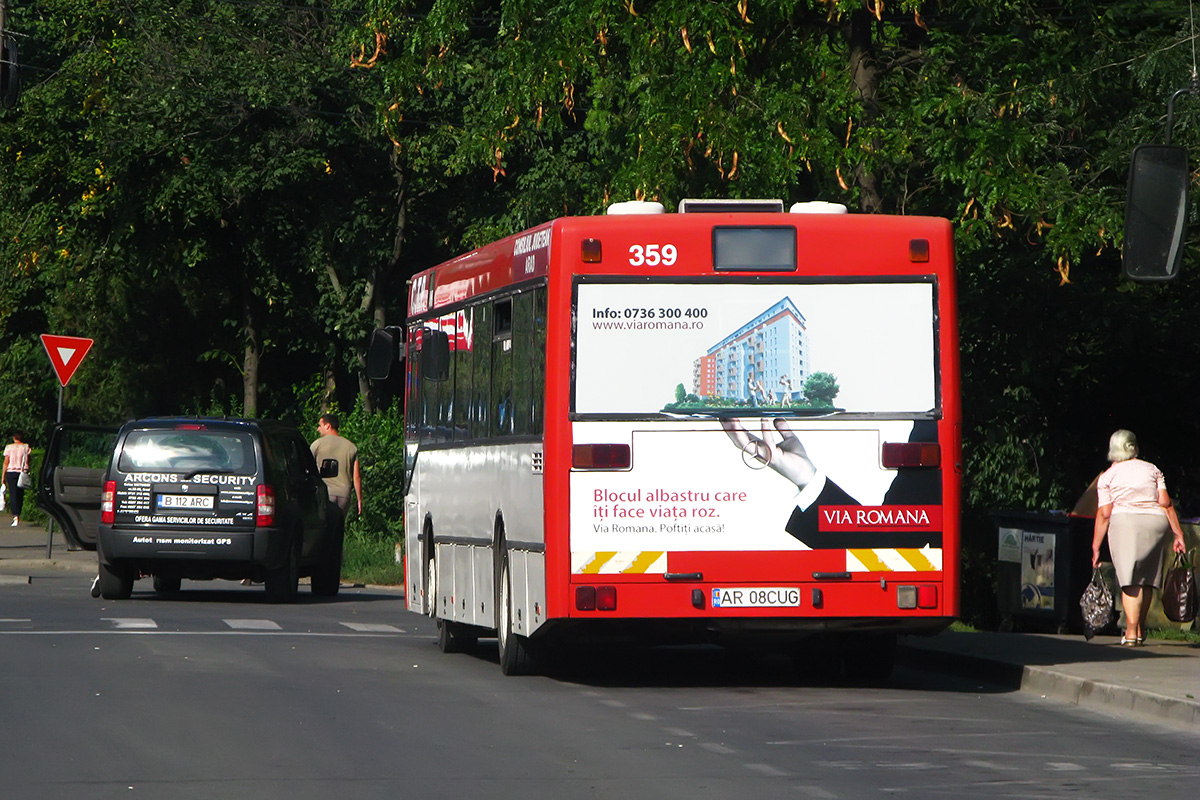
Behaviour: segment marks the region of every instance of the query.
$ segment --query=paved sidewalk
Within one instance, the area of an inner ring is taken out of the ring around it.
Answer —
[[[1114,714],[1183,728],[1200,733],[1200,643],[1151,639],[1143,648],[1120,647],[1119,637],[1099,636],[1088,642],[1083,637],[1020,633],[943,633],[933,637],[903,637],[900,653],[901,662],[920,667],[957,673]],[[48,559],[46,529],[23,524],[14,528],[6,527],[7,516],[0,514],[0,582],[28,582],[37,576],[67,569],[91,576],[96,574],[96,554],[90,550],[69,551],[60,531],[54,534]]]
[[[1098,636],[1087,642],[1083,636],[1019,633],[967,633],[945,632],[933,637],[904,637],[900,657],[903,663],[967,675],[1112,714],[1188,729],[1200,733],[1200,643],[1150,639],[1143,648],[1121,647],[1119,636]]]
[[[56,528],[52,538],[45,527],[22,523],[15,527],[10,527],[11,517],[5,512],[0,512],[0,581],[11,582],[24,578],[25,583],[38,574],[66,570],[95,575],[97,570],[96,555],[94,551],[80,550],[70,550],[60,529]]]

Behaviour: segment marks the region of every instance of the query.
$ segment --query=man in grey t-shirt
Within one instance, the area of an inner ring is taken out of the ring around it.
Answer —
[[[325,460],[335,460],[338,464],[338,475],[331,478],[324,478],[331,499],[344,514],[349,502],[351,482],[357,502],[357,512],[362,515],[362,499],[361,476],[356,445],[338,433],[339,420],[336,414],[323,414],[320,419],[317,426],[319,438],[311,444],[311,450],[319,468]]]

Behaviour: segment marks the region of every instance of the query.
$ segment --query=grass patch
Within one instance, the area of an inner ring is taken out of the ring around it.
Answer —
[[[393,543],[355,536],[348,529],[343,551],[342,581],[350,583],[359,583],[375,585],[403,586],[403,565],[395,563],[395,547]]]

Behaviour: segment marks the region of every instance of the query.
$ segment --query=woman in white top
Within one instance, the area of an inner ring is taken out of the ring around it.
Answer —
[[[1137,439],[1129,430],[1117,430],[1110,438],[1108,458],[1113,464],[1097,479],[1098,508],[1095,520],[1093,544],[1093,566],[1099,566],[1101,545],[1107,533],[1117,579],[1122,589],[1121,596],[1126,622],[1122,646],[1139,646],[1145,643],[1145,626],[1154,588],[1159,586],[1166,550],[1164,546],[1169,532],[1174,534],[1174,551],[1185,552],[1183,531],[1167,490],[1163,473],[1151,463],[1138,459]]]
[[[5,484],[7,488],[8,503],[13,515],[11,526],[17,526],[23,507],[23,501],[25,489],[19,486],[20,473],[29,471],[29,462],[31,447],[23,441],[23,437],[19,434],[13,434],[13,443],[5,446],[3,453],[3,471]]]

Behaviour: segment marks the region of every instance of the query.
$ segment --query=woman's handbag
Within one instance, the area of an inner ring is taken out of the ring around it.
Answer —
[[[1085,639],[1089,640],[1098,633],[1110,625],[1114,617],[1113,594],[1100,569],[1096,567],[1094,571],[1090,582],[1084,592],[1080,602],[1084,624]]]
[[[30,473],[27,471],[18,472],[17,486],[22,489],[27,489],[32,487],[32,481]]]
[[[1162,592],[1162,602],[1165,616],[1174,623],[1190,623],[1196,618],[1198,601],[1195,572],[1190,562],[1190,557],[1176,552],[1174,564],[1168,571],[1164,580]]]

